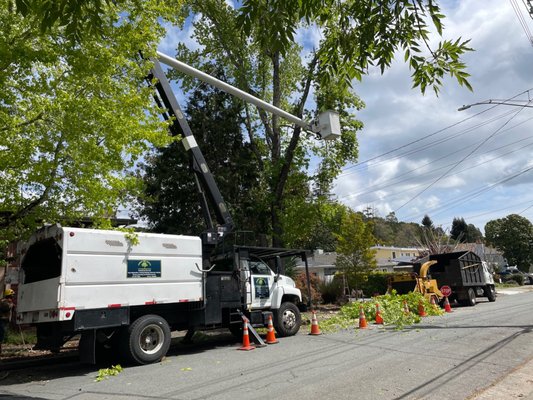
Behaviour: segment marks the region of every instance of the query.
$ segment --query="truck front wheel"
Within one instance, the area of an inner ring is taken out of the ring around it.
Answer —
[[[149,364],[161,360],[165,355],[170,347],[171,333],[169,326],[165,319],[157,315],[146,315],[139,318],[132,323],[127,330],[125,339],[126,351],[127,356],[134,362],[138,364]]]
[[[274,323],[277,334],[281,337],[292,336],[296,334],[299,330],[301,323],[301,315],[297,307],[294,303],[290,302],[283,302],[280,307],[275,314],[275,319]]]

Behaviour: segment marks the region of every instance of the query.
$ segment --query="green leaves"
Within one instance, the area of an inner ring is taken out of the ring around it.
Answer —
[[[123,368],[119,364],[109,367],[111,368],[100,369],[96,378],[95,377],[95,382],[99,382],[109,378],[111,376],[116,376],[120,373],[122,372]]]
[[[365,314],[366,321],[374,321],[376,314],[376,304],[379,304],[382,317],[384,321],[384,325],[394,326],[398,329],[402,329],[406,326],[420,323],[422,319],[417,312],[419,304],[423,305],[425,311],[428,316],[439,316],[445,313],[440,307],[432,305],[422,294],[412,292],[404,295],[400,295],[394,293],[373,297],[371,301],[359,302],[352,302],[344,305],[336,316],[320,322],[320,327],[325,331],[333,331],[340,328],[344,329],[357,326],[360,309],[362,308]],[[405,313],[404,304],[406,303],[410,312]]]
[[[43,1],[17,2],[17,12],[0,9],[0,67],[3,71],[0,75],[0,175],[0,209],[6,217],[0,221],[0,228],[20,233],[36,224],[89,216],[108,218],[115,215],[117,208],[131,197],[135,197],[139,189],[138,180],[128,172],[151,144],[162,145],[169,142],[165,123],[161,122],[152,100],[152,89],[146,86],[143,79],[149,66],[136,60],[139,49],[148,55],[153,54],[156,44],[164,33],[158,21],[164,10],[157,0],[144,2],[140,11],[135,1],[120,1],[121,10],[104,2]],[[95,35],[80,21],[75,27],[81,33],[72,41],[73,32],[54,14],[61,11],[85,21],[85,11],[101,21],[99,34]],[[44,33],[38,23],[42,17],[46,28]]]
[[[532,250],[533,246],[533,224],[526,218],[516,214],[512,214],[503,218],[489,221],[485,226],[485,234],[487,243],[494,246],[503,252],[504,256],[510,265],[516,265],[523,271],[529,271],[529,267],[533,262]]]

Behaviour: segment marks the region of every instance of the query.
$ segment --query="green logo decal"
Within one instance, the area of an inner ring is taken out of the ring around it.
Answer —
[[[161,260],[144,260],[127,260],[127,278],[161,278]]]
[[[268,280],[267,278],[259,277],[254,277],[255,297],[258,298],[262,299],[269,298],[269,289]]]

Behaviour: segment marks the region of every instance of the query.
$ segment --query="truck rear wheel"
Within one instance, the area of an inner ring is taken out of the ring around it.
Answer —
[[[469,288],[468,291],[468,297],[466,301],[466,304],[469,306],[475,306],[476,304],[476,294],[473,288]]]
[[[148,364],[158,361],[165,356],[170,346],[171,336],[171,332],[168,324],[165,319],[157,315],[145,315],[134,321],[129,327],[126,332],[125,350],[126,354],[130,360],[138,364]]]
[[[274,323],[277,334],[281,337],[292,336],[296,334],[299,330],[301,323],[301,315],[298,308],[294,303],[290,302],[283,302],[280,307],[275,314],[275,319]]]
[[[493,285],[487,285],[484,290],[485,294],[485,295],[489,301],[490,302],[494,302],[496,299],[496,294],[495,289]]]

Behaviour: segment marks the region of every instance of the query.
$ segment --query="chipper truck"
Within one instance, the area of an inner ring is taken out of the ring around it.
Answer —
[[[390,286],[401,294],[407,291],[418,291],[428,298],[434,297],[436,302],[442,301],[444,296],[441,290],[445,286],[451,289],[451,293],[448,297],[450,301],[457,301],[465,306],[475,306],[477,297],[485,297],[492,302],[496,300],[494,280],[489,270],[486,262],[482,261],[475,253],[468,251],[434,254],[419,260],[413,264],[413,274],[400,274],[393,277]]]

